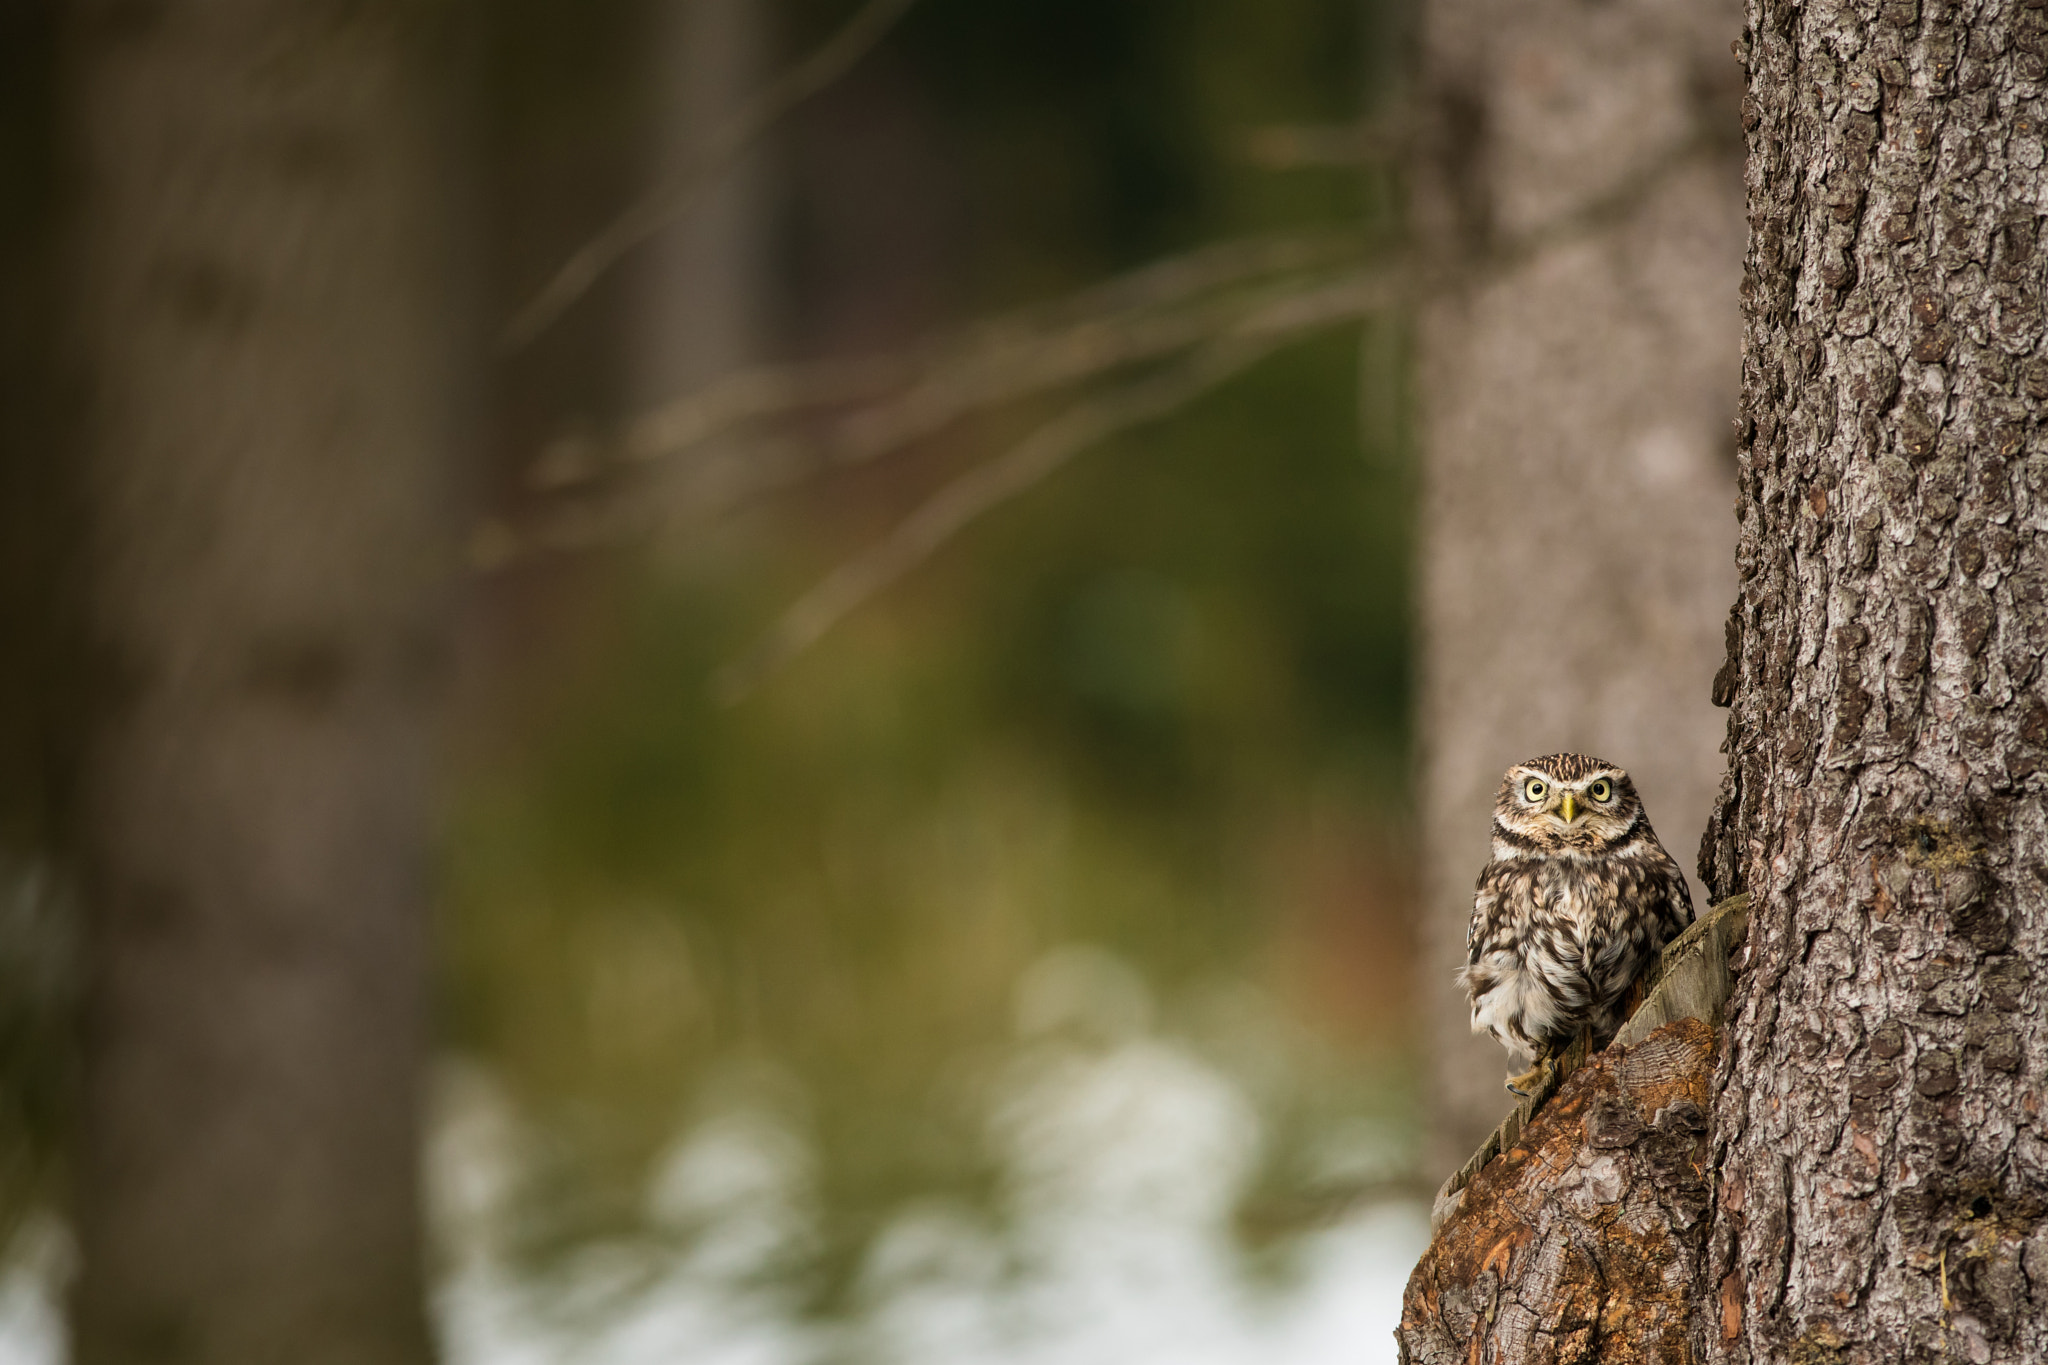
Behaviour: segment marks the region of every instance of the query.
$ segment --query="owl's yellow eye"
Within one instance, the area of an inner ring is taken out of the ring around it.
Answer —
[[[1524,798],[1531,803],[1542,801],[1547,794],[1547,785],[1539,779],[1531,778],[1524,785]]]
[[[1591,784],[1588,790],[1588,794],[1593,801],[1600,802],[1606,802],[1613,796],[1613,789],[1611,783],[1605,779],[1600,779]]]

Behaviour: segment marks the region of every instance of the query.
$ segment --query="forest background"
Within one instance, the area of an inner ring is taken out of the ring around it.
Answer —
[[[1725,586],[1590,543],[1572,562],[1633,576],[1590,616],[1593,647],[1656,658],[1564,680],[1562,711],[1514,670],[1559,671],[1513,642],[1544,610],[1444,571],[1474,537],[1501,556],[1574,516],[1586,481],[1677,554],[1733,538],[1726,448],[1711,436],[1734,380],[1731,250],[1725,315],[1694,341],[1726,374],[1648,382],[1678,395],[1679,425],[1633,412],[1613,445],[1635,482],[1603,480],[1598,450],[1569,476],[1481,430],[1434,502],[1410,393],[1481,329],[1444,300],[1614,231],[1698,170],[1734,194],[1726,141],[1688,120],[1733,122],[1730,80],[1691,51],[1710,25],[1625,6],[1607,38],[1687,47],[1573,124],[1570,25],[1538,13],[1502,82],[1439,60],[1466,11],[1313,0],[878,5],[503,1],[461,12],[426,6],[438,211],[453,235],[444,281],[459,549],[438,718],[428,1190],[442,1342],[453,1359],[863,1356],[1164,1355],[1352,1352],[1391,1326],[1397,1287],[1443,1160],[1490,1111],[1491,1074],[1439,1045],[1447,884],[1426,857],[1477,866],[1485,814],[1415,731],[1429,647],[1511,654],[1500,689],[1523,720],[1421,718],[1501,766],[1532,716],[1548,747],[1598,743],[1601,687],[1636,689],[1623,743],[1671,736],[1670,708],[1700,713],[1669,753],[1610,752],[1679,804],[1666,839],[1687,864],[1716,764],[1706,700]],[[96,730],[95,485],[62,456],[93,420],[68,342],[82,190],[75,135],[96,8],[22,4],[6,13],[4,115],[6,674],[5,1182],[19,1351],[47,1360],[61,1335],[48,1298],[78,1267],[64,1212],[77,1197],[80,997],[98,951],[77,874]],[[1065,420],[1091,432],[964,526],[821,613],[927,510]],[[562,262],[680,165],[689,203],[539,328],[530,304]],[[1473,150],[1542,125],[1488,99],[1549,98],[1565,160],[1596,171],[1517,200],[1529,163]],[[811,96],[727,147],[754,94],[838,43],[848,59]],[[1454,496],[1492,476],[1527,526],[1502,532]],[[1444,586],[1494,608],[1419,631]],[[662,418],[709,434],[639,459]],[[1647,154],[1605,155],[1618,128],[1665,137]],[[768,375],[801,401],[752,399],[732,375]],[[1444,804],[1472,826],[1464,844],[1423,829]],[[1669,95],[1685,110],[1674,129],[1638,115]],[[1509,429],[1543,428],[1539,408],[1507,404]]]

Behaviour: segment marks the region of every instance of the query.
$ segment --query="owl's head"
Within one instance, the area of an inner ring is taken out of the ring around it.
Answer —
[[[1496,857],[1523,856],[1533,851],[1604,853],[1634,837],[1643,818],[1641,802],[1626,771],[1606,761],[1580,754],[1562,753],[1535,758],[1508,768],[1497,796],[1494,833]]]

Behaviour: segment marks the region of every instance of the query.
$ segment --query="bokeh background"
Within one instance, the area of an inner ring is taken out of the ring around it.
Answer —
[[[1100,442],[945,545],[731,702],[710,685],[801,595],[949,484],[1075,401],[1073,385],[973,409],[929,437],[703,518],[686,510],[642,547],[522,558],[481,585],[461,708],[464,764],[448,848],[448,1023],[461,1121],[509,1140],[491,1273],[542,1273],[602,1244],[706,1319],[695,1357],[757,1311],[771,1324],[740,1331],[798,1355],[835,1331],[887,1359],[1243,1356],[1307,1328],[1299,1313],[1355,1314],[1300,1256],[1301,1234],[1370,1225],[1327,1255],[1384,1257],[1379,1296],[1416,1240],[1416,1035],[1407,1023],[1413,800],[1407,786],[1410,476],[1392,337],[1375,355],[1377,405],[1362,419],[1358,327],[1315,334],[1152,423]],[[629,261],[525,355],[501,418],[514,469],[581,421],[592,439],[733,366],[882,354],[1232,238],[1386,232],[1397,209],[1390,170],[1354,164],[1273,170],[1246,150],[1263,130],[1349,125],[1364,101],[1369,17],[1356,4],[1043,5],[920,5],[859,65],[794,114],[664,241]],[[687,147],[708,100],[661,103],[713,43],[757,69],[728,83],[739,99],[845,22],[846,6],[724,3],[679,13],[514,4],[499,11],[497,189],[522,231],[501,246],[504,297],[531,286],[645,178],[649,134]],[[479,1341],[519,1333],[479,1304]]]
[[[1718,769],[1707,697],[1725,600],[1737,206],[1721,21],[1672,4],[1522,6],[1508,25],[1475,0],[971,0],[497,0],[462,11],[439,55],[462,393],[461,553],[436,741],[433,1041],[424,1160],[433,1319],[450,1362],[1389,1361],[1401,1285],[1426,1236],[1428,1195],[1494,1110],[1495,1060],[1445,1042],[1447,977],[1499,767],[1544,748],[1587,747],[1633,766],[1684,863]],[[61,1359],[79,983],[91,974],[64,829],[85,651],[62,444],[79,419],[59,361],[69,236],[63,7],[19,5],[0,34],[8,524],[5,843],[0,849],[0,1189],[12,1251],[0,1298],[0,1360]],[[665,184],[678,208],[539,316],[532,303],[563,263]],[[1585,51],[1644,78],[1586,86],[1573,65]],[[1533,570],[1534,564],[1606,567],[1597,587]],[[1561,580],[1577,634],[1551,631]]]

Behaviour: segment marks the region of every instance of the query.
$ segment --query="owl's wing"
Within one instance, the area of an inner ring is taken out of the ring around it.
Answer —
[[[1695,910],[1687,880],[1675,860],[1666,852],[1661,860],[1653,864],[1654,894],[1661,910],[1659,948],[1682,933],[1695,919]]]
[[[1476,963],[1485,944],[1494,938],[1504,909],[1504,897],[1513,893],[1510,881],[1499,863],[1489,862],[1482,870],[1477,880],[1473,911],[1468,927],[1466,946],[1468,963]]]

